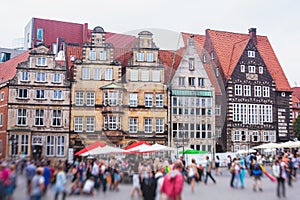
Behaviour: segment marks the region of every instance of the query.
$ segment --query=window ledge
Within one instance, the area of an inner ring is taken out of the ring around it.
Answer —
[[[51,101],[64,101],[64,99],[51,99]]]
[[[27,83],[31,82],[29,81],[31,80],[20,80],[20,82]]]
[[[17,100],[28,100],[31,99],[27,97],[27,98],[16,97]]]
[[[39,101],[46,101],[48,99],[44,98],[34,98],[34,100]]]
[[[61,84],[63,82],[55,82],[53,81],[50,83],[55,84]]]

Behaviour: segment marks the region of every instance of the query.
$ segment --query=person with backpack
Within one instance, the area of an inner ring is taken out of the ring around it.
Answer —
[[[42,167],[38,167],[36,170],[36,174],[33,177],[30,183],[29,189],[30,199],[31,200],[40,200],[42,198],[43,192],[45,188],[45,180],[43,176],[43,169]]]
[[[141,187],[143,198],[145,200],[153,200],[155,199],[156,191],[156,181],[151,171],[151,169],[152,168],[148,167],[146,172],[147,174],[146,176],[145,174],[142,180]]]
[[[287,176],[286,173],[285,169],[286,165],[282,160],[282,158],[281,156],[277,158],[279,159],[275,161],[275,163],[272,168],[273,172],[273,175],[276,177],[277,181],[277,195],[279,198],[281,197],[280,192],[280,188],[282,188],[282,196],[285,197],[285,180]]]
[[[156,172],[155,176],[156,186],[156,191],[155,200],[160,200],[160,190],[162,186],[164,178],[165,168],[164,163],[160,162],[159,162],[156,167],[157,172]]]
[[[258,163],[256,158],[255,157],[252,161],[251,168],[251,173],[254,179],[253,190],[254,191],[256,192],[256,188],[258,187],[259,191],[263,192],[262,187],[261,179],[262,173],[263,173],[259,163]]]

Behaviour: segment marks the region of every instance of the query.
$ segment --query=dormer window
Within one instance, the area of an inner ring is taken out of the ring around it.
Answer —
[[[96,51],[94,50],[90,50],[89,60],[96,60]]]
[[[107,59],[106,52],[107,51],[101,51],[100,54],[100,60],[103,61]]]
[[[245,65],[240,65],[240,68],[241,72],[245,72]]]
[[[142,62],[144,61],[144,53],[137,53],[137,61]]]
[[[248,57],[255,58],[255,51],[248,51]]]
[[[153,53],[147,53],[147,62],[153,62],[154,61],[153,57]]]
[[[195,62],[194,58],[189,58],[189,70],[192,71],[195,69],[195,68],[194,63],[195,65],[194,60]]]
[[[36,61],[37,64],[35,65],[40,66],[46,66],[46,58],[44,57],[38,57]]]
[[[251,73],[255,73],[255,66],[248,66],[248,72]]]

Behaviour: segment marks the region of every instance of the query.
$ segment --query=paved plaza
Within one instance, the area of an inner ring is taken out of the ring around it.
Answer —
[[[196,185],[194,193],[191,193],[190,185],[185,183],[183,194],[182,196],[184,200],[202,199],[207,200],[207,199],[212,200],[228,200],[226,199],[235,200],[269,200],[278,199],[276,195],[276,183],[271,182],[265,175],[262,179],[263,192],[253,192],[252,187],[253,180],[247,175],[245,180],[246,186],[244,189],[232,189],[229,185],[230,179],[230,175],[228,171],[223,168],[223,174],[218,176],[214,176],[218,184],[214,184],[211,180],[208,180],[208,184],[206,185],[202,182],[200,182]],[[103,200],[101,199],[110,200],[142,200],[142,198],[135,197],[133,198],[130,197],[130,193],[132,186],[129,184],[121,184],[119,192],[115,192],[107,191],[105,195],[101,192],[95,192],[94,197],[81,195],[79,196],[67,196],[67,199],[82,200],[87,199],[94,200],[92,199]],[[25,177],[20,175],[18,178],[18,186],[15,192],[14,196],[14,200],[24,200],[28,199],[26,192],[26,182]],[[298,172],[299,180],[297,181],[293,181],[293,185],[294,186],[290,187],[286,185],[287,199],[297,200],[300,199],[300,175]],[[50,199],[54,199],[54,194],[50,187],[47,193],[47,195],[42,199],[46,200]],[[268,167],[268,172],[270,169]]]

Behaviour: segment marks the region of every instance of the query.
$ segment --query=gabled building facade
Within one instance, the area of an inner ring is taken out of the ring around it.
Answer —
[[[7,136],[12,143],[8,148],[8,157],[15,157],[21,154],[25,156],[32,156],[36,159],[43,157],[49,158],[66,159],[67,155],[69,134],[69,119],[70,85],[66,78],[66,67],[60,64],[55,62],[54,54],[45,46],[42,44],[30,51],[29,56],[27,60],[18,64],[16,69],[16,73],[13,79],[9,81],[8,119],[7,124]]]
[[[170,119],[170,127],[172,146],[186,146],[193,149],[215,152],[215,98],[215,89],[197,51],[194,40],[193,38],[188,38],[188,42],[180,63],[172,79],[169,87],[170,93],[170,103],[169,107]]]
[[[292,90],[292,121],[295,122],[295,121],[299,115],[300,113],[300,87],[293,87]]]
[[[230,151],[245,150],[262,143],[271,142],[280,142],[288,140],[290,137],[291,119],[290,115],[291,101],[291,93],[290,86],[270,44],[266,36],[256,36],[256,29],[253,28],[248,30],[250,35],[210,30],[206,30],[206,41],[204,47],[215,64],[215,71],[216,75],[222,77],[227,96],[226,100],[227,114],[224,135],[226,149]]]

